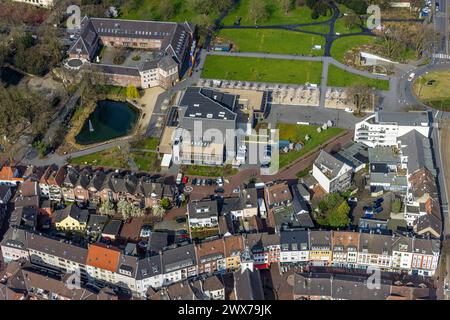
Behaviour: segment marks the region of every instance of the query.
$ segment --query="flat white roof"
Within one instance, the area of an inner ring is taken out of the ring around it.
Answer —
[[[161,162],[161,167],[169,167],[171,163],[172,158],[172,154],[165,154],[164,153],[163,158]]]

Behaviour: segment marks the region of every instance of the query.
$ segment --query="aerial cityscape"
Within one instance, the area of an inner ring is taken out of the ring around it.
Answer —
[[[271,315],[270,300],[450,300],[450,220],[448,204],[450,185],[450,0],[0,0],[0,300],[180,300],[223,301],[223,314]],[[219,310],[199,309],[187,304],[176,312],[211,317]],[[234,310],[226,301],[257,300]]]

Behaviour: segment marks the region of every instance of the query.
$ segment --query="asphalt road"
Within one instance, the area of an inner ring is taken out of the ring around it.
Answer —
[[[440,39],[437,46],[436,51],[438,53],[449,54],[449,26],[448,28],[449,20],[449,13],[448,11],[450,7],[450,0],[437,0],[434,2],[439,3],[438,10],[435,12],[434,21],[435,28],[440,32]]]

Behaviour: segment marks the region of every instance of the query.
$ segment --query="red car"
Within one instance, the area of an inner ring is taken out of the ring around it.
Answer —
[[[188,180],[188,177],[186,176],[185,175],[182,181],[183,184],[187,184]]]

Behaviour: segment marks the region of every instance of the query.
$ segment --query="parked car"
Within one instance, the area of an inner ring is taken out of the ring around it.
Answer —
[[[191,184],[194,185],[198,184],[197,183],[197,179],[195,178],[194,178],[191,180]]]
[[[184,229],[180,229],[176,231],[176,235],[188,234],[188,231]]]
[[[217,185],[220,187],[224,186],[223,185],[223,180],[220,176],[217,180]]]
[[[353,113],[353,109],[351,108],[347,108],[349,107],[345,108],[345,112],[349,113]]]
[[[410,82],[414,79],[415,75],[415,73],[411,73],[408,78],[409,83]]]
[[[188,177],[186,176],[184,176],[182,180],[183,185],[184,184],[187,184],[188,180]]]
[[[206,185],[206,179],[202,179],[201,185],[204,186]]]
[[[177,217],[176,220],[177,223],[182,223],[186,222],[186,218],[184,217]]]
[[[212,179],[207,179],[206,182],[206,184],[210,186],[211,184],[212,186]]]
[[[216,188],[214,192],[217,193],[224,193],[224,189],[222,188],[217,188],[217,190]]]
[[[378,214],[382,212],[383,211],[383,207],[378,207],[374,209],[374,214]]]
[[[179,184],[177,185],[181,184],[183,176],[183,175],[182,173],[178,173],[176,180],[176,184]]]

